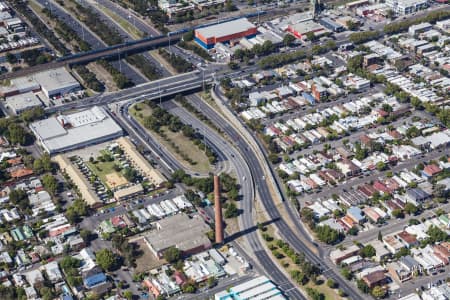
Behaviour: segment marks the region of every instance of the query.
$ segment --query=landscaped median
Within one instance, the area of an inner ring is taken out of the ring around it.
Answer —
[[[182,123],[177,117],[172,115],[165,110],[150,102],[146,102],[136,104],[130,108],[130,113],[147,129],[151,132],[153,137],[168,150],[172,153],[172,155],[186,167],[194,172],[203,173],[207,173],[212,171],[212,164],[217,159],[215,154],[208,146],[205,150],[205,146],[202,142],[200,134],[191,127]]]

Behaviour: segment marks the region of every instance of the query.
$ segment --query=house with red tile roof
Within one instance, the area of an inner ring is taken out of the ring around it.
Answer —
[[[390,194],[390,192],[388,188],[381,182],[377,180],[377,181],[374,182],[373,185],[372,185],[374,189],[381,193]]]
[[[425,166],[422,172],[423,177],[427,178],[428,179],[433,177],[441,172],[442,170],[440,167],[434,164],[430,164],[426,166]]]

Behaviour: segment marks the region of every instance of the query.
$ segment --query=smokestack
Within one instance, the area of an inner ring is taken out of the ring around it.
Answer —
[[[214,176],[214,190],[215,212],[215,239],[217,244],[222,244],[224,240],[223,224],[222,213],[222,209],[220,197],[220,187],[219,176]]]

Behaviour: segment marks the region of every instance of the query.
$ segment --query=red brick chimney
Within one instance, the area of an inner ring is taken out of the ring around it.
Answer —
[[[222,207],[220,197],[220,185],[219,176],[214,176],[214,190],[215,212],[215,239],[217,244],[222,244],[224,240],[223,224],[222,213]]]

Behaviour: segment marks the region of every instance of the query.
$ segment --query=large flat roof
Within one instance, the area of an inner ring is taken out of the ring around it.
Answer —
[[[16,112],[21,111],[25,109],[42,105],[41,101],[39,100],[35,94],[31,92],[27,92],[27,93],[15,95],[10,97],[7,97],[5,102],[6,106],[13,110]]]
[[[63,67],[53,69],[37,73],[33,75],[34,79],[40,84],[42,89],[49,91],[71,87],[80,85],[78,81]]]
[[[251,28],[257,27],[246,19],[248,18],[241,18],[235,20],[214,25],[198,29],[195,30],[206,39],[213,37],[221,36],[230,35],[242,32],[247,30]]]
[[[30,128],[37,137],[46,150],[50,153],[65,151],[85,146],[91,143],[102,141],[122,135],[122,128],[101,108],[95,106],[88,110],[69,115],[53,117],[30,124]]]

